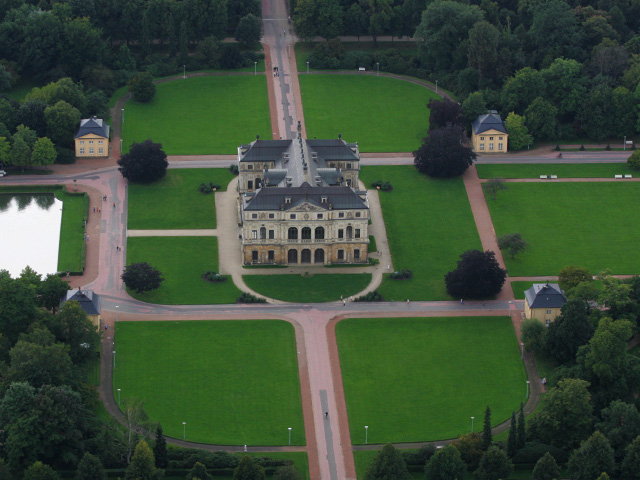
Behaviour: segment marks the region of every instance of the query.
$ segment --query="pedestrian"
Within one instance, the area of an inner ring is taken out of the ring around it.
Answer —
[[[96,211],[96,209],[94,206],[93,208],[93,213],[97,212]]]
[[[411,303],[410,302],[409,298],[408,300],[407,298],[407,304]]]
[[[116,205],[114,201],[113,204],[114,209]]]
[[[99,207],[98,209],[98,213],[101,213],[101,209]]]
[[[119,246],[116,246],[116,251],[119,251]]]
[[[387,269],[390,270],[390,264],[388,264]]]
[[[347,301],[343,300],[343,306],[346,306],[346,302]]]
[[[329,418],[328,417],[328,411],[326,411],[325,414],[325,419]]]
[[[460,304],[463,304],[463,300],[462,297],[460,300]]]
[[[244,452],[247,452],[247,446],[245,443],[244,448]]]
[[[89,236],[87,233],[86,238],[87,243],[89,240]]]

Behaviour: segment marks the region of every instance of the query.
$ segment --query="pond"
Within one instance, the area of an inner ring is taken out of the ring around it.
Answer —
[[[12,277],[18,277],[25,267],[29,266],[38,273],[44,275],[57,272],[62,212],[63,202],[55,198],[54,194],[0,194],[0,269],[8,270]]]

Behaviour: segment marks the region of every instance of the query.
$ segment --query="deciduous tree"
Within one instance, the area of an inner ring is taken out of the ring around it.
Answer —
[[[260,18],[250,13],[240,19],[235,30],[235,38],[237,41],[246,45],[253,45],[259,42],[262,35],[262,24]]]
[[[401,453],[394,448],[392,444],[386,444],[381,451],[377,454],[369,465],[365,474],[364,480],[384,480],[392,478],[399,480],[407,480],[411,478],[404,459]]]
[[[148,72],[138,72],[129,81],[128,86],[134,100],[143,103],[150,102],[154,97],[156,93],[156,87],[153,81],[152,75]]]
[[[32,152],[32,165],[41,165],[47,167],[54,164],[57,157],[57,153],[53,142],[46,137],[42,137],[36,141]]]
[[[102,463],[98,457],[86,452],[78,465],[76,473],[76,480],[106,480],[106,475]]]
[[[577,352],[579,348],[590,340],[594,333],[594,329],[589,317],[589,307],[587,303],[581,300],[571,300],[564,304],[561,309],[561,315],[554,320],[550,325],[547,332],[546,339],[547,350],[552,358],[557,362],[563,364],[575,362]]]
[[[459,451],[453,445],[448,445],[439,450],[430,459],[425,468],[426,480],[456,480],[464,477],[467,471],[466,466],[462,459]]]
[[[456,102],[454,102],[446,98],[440,100],[436,99],[430,99],[426,107],[430,110],[429,121],[429,131],[444,127],[450,124],[462,127],[464,122],[461,106]]]
[[[583,282],[591,282],[593,278],[589,270],[583,267],[571,265],[563,267],[558,276],[558,282],[560,287],[566,292],[577,286],[579,284]]]
[[[622,463],[621,468],[622,477],[628,480],[640,480],[640,436],[638,436],[628,445],[625,451],[625,456]]]
[[[534,141],[533,136],[528,133],[528,130],[525,124],[525,117],[518,115],[513,112],[510,112],[505,121],[505,126],[509,134],[509,148],[512,150],[520,150],[530,145]]]
[[[492,297],[499,293],[506,279],[506,270],[502,269],[495,259],[495,253],[491,251],[484,252],[477,250],[471,250],[462,254],[461,258],[456,269],[450,272],[445,275],[445,280],[447,291],[452,297],[457,298],[482,299]]]
[[[125,480],[158,480],[162,478],[163,471],[156,468],[153,454],[147,443],[143,440],[140,440],[136,446],[131,462],[125,472]]]
[[[57,145],[69,145],[73,143],[73,139],[74,131],[78,128],[81,117],[80,111],[68,103],[62,100],[53,105],[46,108],[44,113],[47,126],[47,131],[48,137],[52,139]]]
[[[156,289],[159,287],[164,279],[161,275],[160,271],[145,262],[138,262],[126,266],[121,277],[127,287],[139,293]]]
[[[205,465],[200,462],[196,462],[187,475],[185,480],[213,480],[213,475],[209,474]],[[157,457],[156,459],[156,467],[157,465]]]
[[[244,455],[240,461],[237,467],[234,471],[233,480],[265,480],[265,472],[263,467],[255,463],[253,459],[249,455]]]
[[[614,463],[614,452],[607,438],[600,432],[596,431],[586,441],[582,442],[580,448],[574,451],[569,459],[568,470],[570,475],[573,480],[591,480],[600,476],[600,474],[613,471]]]
[[[148,183],[161,179],[165,176],[168,165],[167,157],[165,153],[162,149],[162,145],[158,143],[154,143],[150,140],[146,140],[141,143],[133,143],[129,151],[118,160],[119,170],[123,177],[133,182]]]
[[[513,233],[509,234],[503,235],[498,238],[498,245],[501,250],[506,250],[509,254],[512,260],[517,254],[527,249],[528,243],[522,238],[520,233]]]
[[[559,468],[553,456],[548,452],[537,461],[532,474],[532,480],[556,480],[560,478],[561,473]]]
[[[475,477],[479,480],[501,480],[509,477],[513,471],[513,465],[507,456],[506,453],[495,446],[492,446],[486,451],[481,460],[478,468],[475,472]]]
[[[640,414],[635,405],[624,402],[620,400],[615,400],[609,404],[609,406],[601,411],[602,421],[596,423],[595,428],[606,436],[614,450],[616,460],[621,461],[624,456],[626,447],[640,434]]]
[[[470,148],[462,144],[462,128],[458,126],[448,125],[447,126],[431,131],[429,137],[425,138],[423,144],[418,151],[413,152],[414,162],[419,171],[433,177],[453,177],[461,175],[465,172],[468,167],[472,165],[477,155]]]

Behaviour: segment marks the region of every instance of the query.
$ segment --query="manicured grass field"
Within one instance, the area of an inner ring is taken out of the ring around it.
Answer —
[[[476,166],[480,178],[539,178],[540,175],[556,175],[560,178],[612,178],[617,174],[633,174],[634,172],[628,168],[627,163],[604,163],[582,164],[568,164],[546,163],[544,164],[479,164]]]
[[[116,366],[113,384],[114,389],[121,388],[122,402],[129,398],[145,400],[145,408],[151,419],[161,423],[166,435],[177,438],[183,438],[183,422],[186,422],[186,439],[195,442],[228,445],[286,445],[288,441],[288,427],[292,427],[292,444],[301,446],[305,443],[294,329],[289,323],[273,320],[256,320],[252,321],[217,321],[123,322],[116,325]]]
[[[290,274],[282,275],[244,275],[243,278],[245,282],[251,289],[268,297],[288,302],[305,303],[315,303],[339,300],[340,296],[347,298],[363,290],[371,282],[372,274],[319,274],[311,276],[306,276]]]
[[[61,224],[59,253],[58,254],[58,271],[82,272],[84,268],[85,262],[86,246],[84,242],[84,229],[83,220],[87,218],[89,203],[89,197],[85,194],[72,194],[63,189],[55,191],[56,197],[64,202]]]
[[[129,290],[129,294],[135,298],[146,302],[160,304],[215,304],[234,303],[240,294],[230,277],[224,283],[210,283],[200,277],[208,270],[218,271],[218,250],[216,237],[129,237],[127,243],[127,263],[146,262],[160,270],[165,280],[157,290],[139,294]]]
[[[209,169],[169,169],[166,176],[159,181],[149,184],[129,183],[128,229],[199,229],[216,228],[215,193],[204,194],[198,191],[198,186],[202,183],[212,182],[221,186],[221,191],[226,189],[227,184],[231,181],[234,176],[228,169],[213,168]]]
[[[430,98],[441,98],[426,88],[400,80],[374,76],[336,75],[299,75],[305,114],[307,134],[309,138],[336,138],[340,132],[344,140],[359,143],[360,152],[409,152],[417,149],[428,132],[429,111],[426,106]]]
[[[476,428],[481,431],[486,405],[492,408],[492,424],[496,425],[507,419],[526,397],[526,377],[512,323],[508,317],[448,317],[444,318],[406,318],[350,319],[339,322],[336,329],[352,443],[363,444],[365,440],[365,425],[369,425],[368,442],[375,443],[427,441],[453,438],[470,431],[470,416],[476,416]]]
[[[123,150],[127,151],[132,142],[140,142],[149,138],[161,144],[168,155],[235,154],[239,143],[250,142],[258,133],[263,140],[272,138],[265,76],[214,76],[180,79],[157,85],[157,94],[150,103],[127,102],[125,107]]]
[[[595,273],[610,268],[612,274],[640,274],[640,252],[637,248],[640,238],[640,232],[637,227],[640,220],[640,188],[636,183],[609,182],[577,183],[511,183],[508,190],[499,192],[496,200],[487,198],[497,236],[518,232],[529,244],[529,248],[512,260],[506,255],[505,262],[511,276],[529,276],[556,275],[566,265],[579,265]]]
[[[362,170],[361,177],[366,186],[379,179],[392,181],[394,191],[379,193],[393,262],[396,270],[411,269],[414,275],[411,280],[393,280],[386,277],[378,290],[387,300],[449,300],[443,277],[447,272],[456,268],[459,255],[470,249],[481,249],[481,243],[474,222],[465,188],[461,179],[433,179],[421,174],[413,166],[367,166]]]

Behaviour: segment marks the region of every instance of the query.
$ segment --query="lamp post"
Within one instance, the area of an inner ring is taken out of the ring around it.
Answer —
[[[116,352],[117,351],[113,350],[113,367],[115,371],[116,365]]]
[[[182,422],[183,426],[183,440],[186,440],[186,422]]]
[[[119,306],[117,305],[115,306],[116,310],[116,323],[118,323],[119,319]]]
[[[122,154],[122,148],[123,140],[124,139],[120,138],[120,151]]]
[[[254,61],[254,75],[257,75],[257,62]]]
[[[186,65],[183,65],[183,79],[186,79]]]
[[[473,434],[474,430],[474,421],[475,417],[473,416],[469,417],[471,418],[471,431]]]
[[[436,80],[435,85],[435,93],[438,94],[438,80]]]
[[[523,361],[524,353],[524,346],[523,342],[520,343],[521,349],[521,358]]]
[[[377,67],[377,76],[379,76],[379,62],[376,63]]]
[[[309,73],[309,61],[306,62],[307,66],[307,76]]]
[[[368,444],[368,428],[370,427],[366,426],[365,427],[365,445]]]
[[[623,151],[626,151],[626,136],[624,136],[623,147]]]
[[[119,388],[117,389],[118,395],[118,406],[120,406],[121,396],[121,389]]]
[[[291,435],[292,427],[288,427],[289,439],[288,443],[290,447],[291,443]]]
[[[528,399],[529,395],[529,389],[530,381],[527,380],[526,382],[527,386],[526,391],[527,392],[526,395],[526,399]]]
[[[124,108],[120,109],[122,110],[122,124],[124,124]]]

